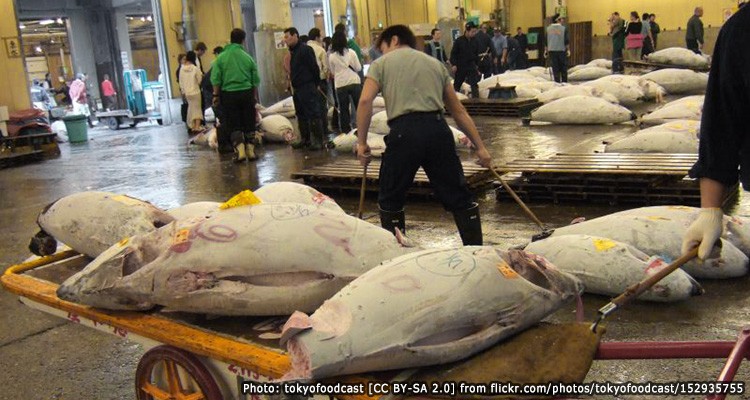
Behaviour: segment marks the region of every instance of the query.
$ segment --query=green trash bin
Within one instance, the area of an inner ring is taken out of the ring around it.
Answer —
[[[87,125],[87,116],[80,114],[74,115],[69,115],[62,118],[65,124],[69,140],[72,143],[80,142],[84,142],[88,140],[87,133],[88,126]]]

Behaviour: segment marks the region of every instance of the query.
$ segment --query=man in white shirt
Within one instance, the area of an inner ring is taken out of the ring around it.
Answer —
[[[323,47],[322,42],[322,35],[319,28],[312,28],[308,34],[309,38],[307,44],[313,49],[318,66],[320,70],[320,94],[323,98],[320,102],[322,109],[321,111],[325,122],[324,134],[327,136],[330,133],[328,129],[329,126],[327,118],[328,112],[328,99],[326,94],[328,93],[328,83],[329,69],[326,51]]]

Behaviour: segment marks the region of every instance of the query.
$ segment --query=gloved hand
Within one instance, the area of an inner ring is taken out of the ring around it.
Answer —
[[[682,254],[686,253],[695,246],[699,245],[698,250],[698,257],[703,260],[710,256],[714,248],[714,244],[718,241],[722,233],[723,227],[723,211],[719,208],[702,208],[698,217],[690,226],[683,237],[682,250]]]
[[[571,54],[570,50],[566,50],[566,57],[570,57],[571,55]]]

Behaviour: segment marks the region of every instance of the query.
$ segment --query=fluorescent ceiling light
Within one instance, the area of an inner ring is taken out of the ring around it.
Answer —
[[[24,24],[20,24],[19,27],[19,29],[25,29],[26,27]]]
[[[42,48],[40,46],[36,46],[35,50],[36,52],[40,53],[42,52]]]
[[[143,23],[144,22],[146,21],[145,17],[141,17],[140,19]]]
[[[59,16],[56,20],[56,21],[58,24],[62,24],[63,22],[62,18],[59,18]]]
[[[152,21],[152,16],[150,15],[148,15],[146,19],[149,21]]]
[[[55,21],[51,19],[40,20],[39,23],[41,25],[46,25],[53,24]]]

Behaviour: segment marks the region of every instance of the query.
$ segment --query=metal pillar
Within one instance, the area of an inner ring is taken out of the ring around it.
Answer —
[[[438,20],[436,25],[442,32],[441,44],[449,56],[452,49],[453,40],[452,35],[456,28],[460,35],[463,31],[462,21],[458,20],[459,12],[459,7],[462,6],[461,1],[455,0],[437,0],[436,4],[437,8],[437,14]]]
[[[259,89],[260,102],[267,106],[291,94],[286,91],[288,81],[283,65],[284,58],[288,50],[282,39],[283,31],[292,25],[290,0],[264,0],[255,2],[257,31],[254,35],[255,53],[261,81]]]

